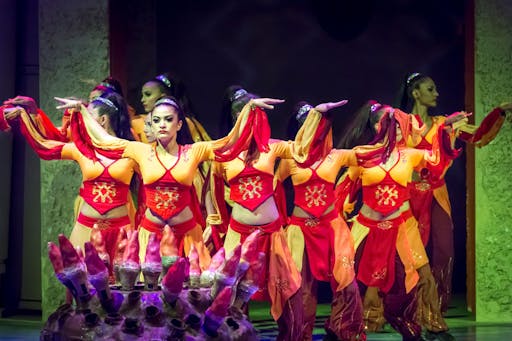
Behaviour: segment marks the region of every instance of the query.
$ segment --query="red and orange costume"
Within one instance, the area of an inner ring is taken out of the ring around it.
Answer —
[[[40,126],[35,124],[31,116],[23,110],[19,117],[19,128],[29,144],[38,155],[45,160],[74,160],[79,166],[82,172],[83,180],[80,190],[80,196],[87,205],[82,205],[70,238],[73,245],[83,247],[84,243],[90,241],[91,228],[96,224],[100,229],[106,244],[106,248],[112,262],[115,254],[117,236],[121,227],[130,230],[132,226],[130,215],[132,208],[129,186],[134,171],[135,163],[128,159],[113,160],[103,157],[84,155],[74,143],[53,140],[46,138],[54,133],[47,134],[52,128],[45,130],[47,136],[42,135]],[[44,129],[51,126],[44,125]]]
[[[219,224],[220,232],[226,232],[224,247],[227,254],[252,233],[256,228],[262,232],[258,237],[258,249],[267,255],[258,290],[251,298],[259,300],[263,299],[271,301],[271,314],[278,324],[279,332],[278,338],[287,340],[301,337],[303,328],[302,317],[301,276],[289,251],[283,227],[284,221],[280,215],[274,197],[274,166],[277,158],[287,159],[293,158],[300,162],[307,162],[310,156],[316,153],[311,142],[322,120],[322,115],[318,112],[309,116],[293,142],[270,140],[270,129],[264,112],[262,112],[258,124],[254,125],[249,152],[258,150],[257,156],[251,161],[252,156],[237,154],[237,158],[227,162],[217,163],[212,166],[214,200],[223,222],[229,221],[229,226]],[[234,203],[231,218],[225,217],[224,180],[230,185],[230,198]]]
[[[406,147],[399,141],[384,163],[380,162],[366,162],[357,170],[350,170],[348,174],[354,182],[358,176],[362,190],[363,207],[351,227],[357,251],[356,262],[357,279],[365,286],[379,288],[384,297],[384,315],[390,324],[401,333],[404,339],[420,336],[421,326],[413,319],[416,308],[415,288],[419,278],[416,270],[429,263],[409,208],[409,192],[407,185],[415,168],[428,162],[435,165],[440,163],[439,143],[436,139],[431,151],[419,150]],[[394,114],[401,128],[402,135],[408,139],[417,138],[416,128],[407,114],[395,109]],[[378,152],[381,147],[375,146],[373,151],[362,148],[361,153],[375,154],[379,158]],[[350,189],[346,182],[342,182],[340,188]],[[352,197],[354,190],[348,190]],[[410,127],[408,131],[403,127]],[[440,133],[440,137],[446,136]]]
[[[414,181],[409,184],[411,195],[411,209],[419,224],[420,235],[426,248],[429,243],[431,269],[436,282],[442,313],[447,310],[450,297],[454,257],[453,223],[451,217],[451,208],[448,191],[445,181],[445,175],[458,153],[454,153],[451,146],[456,138],[479,147],[485,146],[495,138],[505,119],[504,111],[499,108],[494,108],[484,119],[479,126],[465,124],[454,130],[450,141],[446,141],[440,151],[440,163],[436,165],[429,165],[418,171],[413,178]],[[426,131],[419,143],[409,145],[419,149],[431,149],[433,141],[437,138],[439,126],[443,124],[446,118],[442,116],[432,116],[432,127]]]
[[[166,223],[170,226],[178,240],[179,246],[182,254],[188,254],[193,243],[199,254],[201,268],[205,270],[210,262],[210,255],[203,242],[202,233],[204,223],[193,184],[195,174],[202,161],[217,159],[223,161],[234,158],[237,154],[246,149],[252,135],[251,131],[256,122],[257,110],[252,110],[248,104],[246,109],[239,119],[228,136],[218,140],[192,143],[192,145],[179,146],[177,158],[169,158],[169,154],[158,144],[149,145],[139,142],[128,141],[115,138],[105,133],[85,110],[79,118],[83,118],[83,122],[79,122],[79,126],[83,127],[80,139],[82,148],[92,150],[113,158],[128,158],[137,164],[144,184],[146,211],[145,216],[140,224],[139,237],[141,260],[144,256],[150,233],[155,231],[160,237]],[[190,219],[180,221],[182,213]]]
[[[334,208],[334,183],[338,170],[344,166],[357,165],[355,152],[351,150],[331,150],[316,166],[302,167],[292,159],[281,160],[276,176],[279,182],[290,176],[294,187],[294,205],[302,210],[304,216],[293,215],[289,218],[286,230],[288,242],[292,256],[301,272],[305,319],[304,339],[311,338],[315,320],[317,301],[317,281],[330,282],[334,294],[329,319],[326,323],[326,329],[342,340],[353,339],[363,332],[362,305],[354,270],[354,248],[352,236],[345,222]],[[316,142],[322,144],[326,141],[332,148],[332,138]],[[286,206],[283,202],[280,207]]]

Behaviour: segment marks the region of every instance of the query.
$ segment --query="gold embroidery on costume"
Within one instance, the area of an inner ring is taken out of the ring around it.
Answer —
[[[386,267],[381,270],[382,271],[377,271],[372,274],[372,277],[377,280],[383,280],[385,277],[387,273],[387,269]]]
[[[92,194],[96,196],[93,198],[94,203],[100,201],[104,203],[108,201],[108,203],[112,203],[114,199],[112,198],[116,196],[116,192],[115,183],[113,182],[107,182],[95,181],[93,186],[92,193]]]
[[[316,185],[312,187],[308,185],[306,188],[305,198],[308,207],[317,206],[325,206],[326,204],[325,200],[327,197],[325,186],[325,184],[321,184],[320,188]]]
[[[341,259],[342,261],[342,265],[344,268],[348,268],[351,269],[354,265],[355,262],[354,261],[351,257],[345,256],[344,255]]]
[[[277,291],[283,292],[289,288],[289,280],[287,279],[282,279],[278,277],[275,278],[276,288],[279,290]]]
[[[242,200],[252,199],[256,197],[259,198],[261,197],[262,185],[261,176],[257,176],[255,177],[250,177],[238,179],[240,184],[238,187],[241,194],[242,192]]]
[[[177,187],[163,187],[157,186],[156,188],[157,192],[155,196],[155,202],[158,202],[156,206],[157,209],[166,209],[168,208],[175,209],[176,207],[175,203],[179,200],[180,196],[179,192]]]
[[[95,226],[100,229],[107,229],[111,227],[111,224],[109,220],[105,220],[99,219],[95,222]]]
[[[395,206],[397,201],[393,200],[398,198],[398,192],[396,188],[396,185],[385,185],[383,186],[379,185],[376,190],[375,193],[375,197],[378,201],[378,205]]]
[[[393,223],[391,221],[385,220],[387,221],[382,221],[377,223],[377,227],[380,229],[385,230],[387,230],[393,227]]]

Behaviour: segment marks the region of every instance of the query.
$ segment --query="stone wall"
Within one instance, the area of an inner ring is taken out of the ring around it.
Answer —
[[[54,122],[60,122],[62,113],[55,109],[56,103],[54,96],[62,97],[71,96],[86,98],[93,85],[109,74],[108,0],[87,1],[39,0],[40,66],[40,106]],[[77,195],[82,176],[79,167],[71,161],[44,161],[41,165],[41,233],[42,293],[43,320],[60,305],[64,302],[63,286],[56,280],[47,253],[47,242],[56,241],[59,233],[70,234],[74,220],[73,205]]]
[[[512,322],[512,273],[510,265],[512,261],[512,245],[511,241],[512,219],[512,211],[510,207],[512,197],[510,172],[512,168],[512,115],[508,112],[508,118],[496,140],[484,148],[476,150],[475,160],[476,244],[476,317],[478,322]],[[483,116],[495,106],[505,101],[512,101],[512,88],[510,84],[512,71],[512,2],[505,0],[475,0],[475,94],[476,122],[481,122]]]

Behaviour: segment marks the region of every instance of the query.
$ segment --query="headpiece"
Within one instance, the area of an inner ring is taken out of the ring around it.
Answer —
[[[179,108],[179,105],[172,99],[165,97],[156,101],[154,106],[156,107],[158,105],[165,104],[173,106],[177,108]]]
[[[375,112],[383,106],[380,103],[376,102],[377,103],[372,104],[370,108],[370,110],[373,114]]]
[[[237,100],[248,93],[245,89],[241,88],[242,89],[238,89],[230,98],[231,102],[233,102]]]
[[[98,101],[96,102],[101,102],[101,103],[106,105],[117,111],[118,109],[119,108],[115,106],[113,102],[108,99],[104,98],[105,97],[98,96],[93,99],[93,102]]]
[[[102,86],[113,90],[117,92],[117,90],[112,84],[105,82],[101,82],[100,81],[99,86]]]
[[[421,75],[420,73],[416,72],[411,74],[410,74],[407,79],[406,83],[408,84],[406,85],[410,85],[410,83],[416,78]]]
[[[304,121],[306,117],[309,112],[313,107],[309,104],[303,104],[299,109],[296,115],[296,120],[300,122],[300,121]]]
[[[172,84],[170,80],[164,75],[162,74],[155,77],[155,78],[163,83],[166,87],[171,88],[172,86]]]

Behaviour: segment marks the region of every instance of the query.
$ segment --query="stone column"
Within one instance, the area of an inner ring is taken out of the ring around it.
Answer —
[[[55,109],[56,103],[53,96],[63,97],[70,96],[86,98],[93,85],[109,75],[109,29],[108,0],[82,1],[52,0],[39,0],[40,90],[40,106],[57,125],[60,121],[62,113]],[[56,242],[59,232],[69,236],[74,222],[73,204],[77,195],[82,176],[77,164],[69,161],[43,161],[41,165],[41,225],[42,297],[43,321],[65,300],[64,288],[55,278],[47,253],[47,242],[52,241]]]
[[[512,115],[508,112],[508,117],[498,137],[489,145],[475,151],[475,238],[476,248],[475,252],[476,266],[476,318],[478,322],[512,322],[512,273],[510,265],[512,261],[512,210],[510,206],[512,199],[512,179],[510,175],[512,167]],[[512,90],[510,78],[512,74],[512,3],[508,0],[475,0],[475,53],[474,64],[475,120],[478,124],[487,112],[504,101],[512,101]]]

